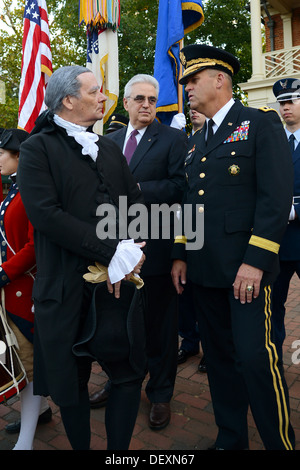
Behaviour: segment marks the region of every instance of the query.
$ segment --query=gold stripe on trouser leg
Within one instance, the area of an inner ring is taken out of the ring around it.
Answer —
[[[264,289],[265,293],[265,346],[269,355],[270,369],[273,379],[273,384],[276,397],[279,421],[279,432],[284,445],[287,450],[294,450],[288,436],[289,421],[289,417],[287,404],[281,377],[277,364],[278,358],[275,344],[271,340],[271,303],[270,299],[271,295],[271,287],[267,285]]]

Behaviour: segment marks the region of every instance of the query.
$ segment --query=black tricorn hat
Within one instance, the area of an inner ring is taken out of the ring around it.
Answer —
[[[193,45],[189,45],[183,48],[180,52],[180,60],[184,68],[184,72],[182,77],[179,81],[180,84],[186,84],[187,78],[192,75],[199,72],[204,69],[211,68],[224,71],[231,76],[235,75],[240,70],[240,64],[237,58],[233,55],[225,50],[206,45],[195,44]]]
[[[285,79],[281,79],[274,83],[273,88],[273,92],[278,102],[285,101],[291,101],[294,99],[299,99],[300,97],[300,81],[299,79],[291,78],[287,78]]]
[[[0,148],[1,148],[14,151],[19,152],[21,143],[26,140],[29,136],[29,133],[25,131],[20,129],[13,128],[11,129],[4,129],[0,130]]]
[[[72,348],[74,355],[90,357],[99,362],[110,379],[115,383],[119,383],[144,377],[146,373],[145,332],[144,319],[144,296],[143,289],[137,289],[132,281],[122,281],[121,288],[121,295],[118,299],[108,292],[106,282],[101,282],[96,285],[93,292],[91,304],[83,327],[77,341]],[[110,368],[114,364],[113,370]]]
[[[112,114],[108,121],[108,127],[106,133],[109,133],[120,129],[127,126],[129,121],[128,117],[124,116],[120,114]]]

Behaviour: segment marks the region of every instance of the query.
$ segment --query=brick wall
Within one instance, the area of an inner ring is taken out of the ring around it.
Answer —
[[[293,11],[292,24],[292,32],[293,46],[299,46],[300,44],[300,8],[298,8]]]

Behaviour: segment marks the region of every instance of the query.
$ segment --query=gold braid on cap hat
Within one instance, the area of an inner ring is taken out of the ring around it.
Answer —
[[[184,56],[184,60],[181,60],[183,65],[187,64],[186,65],[186,68],[183,74],[183,77],[188,74],[199,69],[199,66],[202,67],[212,66],[219,65],[226,68],[234,75],[234,71],[232,66],[225,62],[220,60],[207,58],[200,58],[191,60],[187,63]]]

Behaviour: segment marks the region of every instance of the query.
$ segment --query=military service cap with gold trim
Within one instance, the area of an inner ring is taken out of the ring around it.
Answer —
[[[235,75],[239,71],[240,63],[236,57],[227,51],[206,45],[194,44],[196,45],[189,45],[183,48],[180,52],[180,59],[184,69],[183,77],[179,80],[180,84],[186,84],[187,78],[194,74],[199,72],[204,69],[211,68],[224,71],[231,76]]]
[[[114,113],[116,114],[112,114],[108,121],[108,127],[106,133],[109,133],[118,130],[127,126],[129,121],[128,117],[118,114]]]

